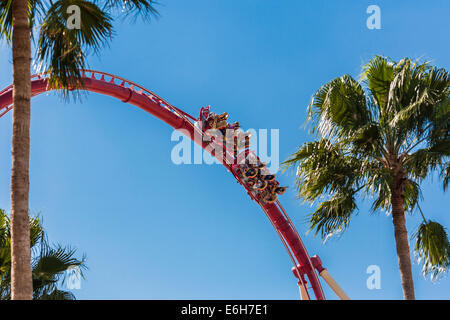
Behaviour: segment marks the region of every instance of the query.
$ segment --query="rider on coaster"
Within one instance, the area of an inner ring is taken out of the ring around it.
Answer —
[[[207,126],[208,120],[210,113],[210,105],[206,106],[208,107],[202,107],[200,110],[200,112],[198,120],[199,125],[201,128],[202,129],[206,131],[208,129]]]

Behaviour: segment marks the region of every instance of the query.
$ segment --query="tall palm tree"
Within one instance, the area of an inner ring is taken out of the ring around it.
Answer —
[[[37,217],[29,218],[30,230],[30,237],[29,241],[32,253],[31,259],[33,286],[33,299],[40,300],[74,300],[75,296],[69,291],[61,289],[58,285],[63,285],[68,271],[74,268],[79,269],[81,278],[83,274],[82,270],[86,268],[85,262],[85,258],[80,259],[74,258],[75,250],[57,245],[50,245],[43,229],[41,221]],[[0,300],[11,300],[11,223],[9,218],[5,212],[0,209]]]
[[[409,243],[405,220],[405,212],[419,210],[423,218],[423,222],[415,234],[416,238],[415,253],[423,263],[423,273],[436,277],[450,266],[450,245],[444,226],[426,219],[420,209],[419,202],[421,194],[420,183],[435,171],[440,173],[444,181],[443,188],[447,188],[450,177],[450,122],[449,75],[446,70],[408,59],[397,62],[376,55],[363,69],[360,82],[347,75],[337,78],[322,86],[314,95],[308,109],[308,120],[317,139],[301,146],[284,164],[286,168],[291,167],[297,168],[295,181],[299,196],[309,202],[321,201],[318,207],[310,216],[310,227],[325,239],[348,228],[353,213],[357,210],[356,195],[363,193],[373,199],[372,210],[383,210],[391,214],[395,233],[395,240],[404,298],[415,299]]]
[[[36,54],[36,62],[42,70],[50,72],[49,84],[58,89],[65,95],[72,89],[82,87],[80,68],[85,68],[87,52],[91,50],[97,53],[111,37],[113,32],[112,21],[115,14],[140,16],[146,18],[157,15],[153,0],[1,0],[0,5],[0,34],[12,47],[13,73],[13,105],[12,170],[11,180],[12,266],[12,299],[32,299],[32,278],[30,264],[28,205],[29,185],[30,123],[30,104],[31,90],[30,77],[31,55],[31,41],[37,33]],[[78,6],[81,29],[69,29],[67,24],[72,12],[68,8],[73,5]]]

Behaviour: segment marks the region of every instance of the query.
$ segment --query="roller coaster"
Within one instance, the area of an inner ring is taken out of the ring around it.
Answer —
[[[202,111],[198,119],[169,103],[151,91],[124,78],[103,72],[91,70],[82,70],[83,90],[110,96],[132,105],[136,106],[151,114],[187,136],[217,159],[234,177],[244,188],[250,198],[259,205],[271,223],[284,245],[293,264],[292,271],[298,283],[301,300],[310,300],[313,294],[317,300],[324,300],[325,296],[319,277],[320,275],[339,298],[345,300],[349,298],[324,267],[320,259],[317,255],[310,257],[297,230],[279,201],[273,193],[263,193],[268,184],[276,187],[274,189],[279,194],[284,193],[277,181],[267,172],[261,180],[268,180],[267,184],[255,190],[255,182],[257,187],[260,182],[253,180],[264,166],[250,149],[250,145],[246,143],[240,146],[243,150],[240,154],[228,150],[221,140],[211,136],[202,124]],[[48,77],[45,73],[31,76],[31,97],[52,90],[48,85]],[[11,85],[0,91],[0,118],[13,109],[13,86]],[[211,150],[219,150],[224,149],[227,156],[232,157],[233,161],[224,161],[223,156]],[[223,121],[225,117],[213,118],[213,128],[217,128],[217,121]],[[253,165],[249,165],[249,160],[254,159]],[[237,129],[235,124],[232,128]]]

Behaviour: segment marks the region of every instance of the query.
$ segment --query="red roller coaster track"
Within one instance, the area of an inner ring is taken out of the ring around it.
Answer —
[[[130,81],[114,75],[92,70],[84,70],[83,75],[85,90],[111,96],[120,100],[138,107],[158,118],[177,130],[187,135],[196,143],[205,148],[204,143],[196,137],[202,137],[203,133],[194,124],[195,118],[168,103],[152,92]],[[305,275],[307,276],[316,299],[321,300],[325,299],[323,291],[316,270],[321,273],[324,269],[318,256],[310,257],[295,227],[279,202],[268,204],[263,204],[255,198],[242,181],[240,177],[234,173],[230,165],[218,159],[225,167],[246,189],[251,198],[256,201],[265,213],[285,246],[294,265],[292,271],[298,279],[298,284],[304,288],[308,297]],[[13,108],[12,104],[13,100],[12,96],[13,87],[11,85],[0,91],[0,118]],[[46,74],[31,76],[31,90],[32,97],[50,90],[47,85]]]

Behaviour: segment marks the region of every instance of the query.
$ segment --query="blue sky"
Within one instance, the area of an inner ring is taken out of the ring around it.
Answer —
[[[266,217],[222,166],[214,165],[174,165],[169,158],[175,143],[170,140],[172,130],[166,125],[137,108],[98,94],[88,94],[81,103],[66,103],[51,92],[32,99],[30,211],[41,214],[50,239],[55,242],[74,246],[88,257],[87,279],[75,293],[79,299],[298,299],[298,293],[289,258]],[[397,59],[406,57],[431,59],[435,65],[449,69],[449,2],[444,0],[424,1],[279,1],[161,0],[160,18],[148,24],[118,21],[114,39],[99,57],[90,57],[90,67],[127,78],[152,90],[176,106],[195,116],[200,107],[210,104],[218,112],[228,111],[231,121],[239,121],[245,128],[280,129],[280,160],[285,159],[304,142],[313,139],[302,127],[310,97],[323,83],[346,73],[358,77],[362,63],[379,53]],[[291,187],[281,200],[298,229],[311,255],[318,254],[331,273],[353,299],[401,299],[402,295],[391,218],[382,213],[370,214],[368,202],[360,201],[359,212],[343,235],[324,244],[311,234],[306,235],[306,217],[313,209],[295,199],[293,172],[278,175],[282,183]],[[0,208],[10,209],[11,113],[0,120]],[[422,207],[428,218],[436,219],[450,229],[449,194],[442,193],[440,179],[433,179],[424,183]],[[435,284],[422,278],[419,265],[413,265],[417,299],[450,299],[448,276]],[[2,42],[0,49],[0,88],[9,85],[12,79],[11,52]],[[366,8],[373,3],[381,7],[382,30],[368,30]],[[377,264],[381,269],[381,290],[369,290],[366,286],[366,267]],[[410,234],[420,222],[419,215],[407,217],[407,226]],[[335,295],[325,286],[326,298],[335,299]]]

